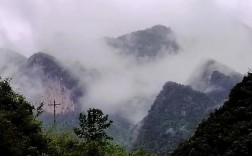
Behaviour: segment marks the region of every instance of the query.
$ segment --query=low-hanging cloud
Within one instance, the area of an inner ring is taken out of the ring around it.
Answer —
[[[242,73],[246,73],[251,66],[252,34],[250,17],[252,17],[252,3],[248,0],[241,1],[235,0],[211,0],[207,1],[195,0],[182,0],[172,1],[155,0],[149,1],[141,0],[137,1],[97,0],[92,1],[82,0],[71,1],[65,0],[57,0],[53,1],[45,0],[36,0],[14,1],[4,0],[0,2],[0,45],[4,48],[12,49],[21,53],[28,57],[35,52],[42,51],[52,54],[61,59],[66,64],[71,60],[77,60],[87,69],[95,69],[99,74],[95,79],[88,81],[87,88],[87,96],[82,99],[85,107],[97,106],[108,112],[116,111],[121,112],[126,112],[125,115],[135,122],[139,121],[146,113],[162,86],[167,81],[175,81],[181,83],[185,83],[189,76],[203,58],[211,58],[221,62],[229,66]],[[178,55],[170,55],[145,63],[140,63],[134,60],[131,56],[123,57],[119,55],[104,42],[103,37],[116,37],[123,34],[150,27],[157,24],[167,25],[174,31],[177,41],[181,48]],[[79,75],[80,78],[84,76]]]

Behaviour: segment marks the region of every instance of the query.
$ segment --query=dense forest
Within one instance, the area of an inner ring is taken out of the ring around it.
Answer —
[[[19,94],[13,90],[10,84],[11,79],[0,79],[0,153],[17,156],[27,155],[60,156],[76,156],[80,155],[87,156],[142,156],[165,155],[193,155],[251,155],[252,143],[252,124],[251,120],[252,116],[252,73],[248,73],[241,82],[236,85],[231,91],[228,100],[218,109],[211,113],[207,119],[202,120],[198,127],[194,125],[197,128],[192,137],[184,141],[184,137],[181,137],[180,142],[182,142],[178,148],[171,153],[165,153],[167,148],[174,142],[171,137],[159,136],[160,132],[148,134],[148,130],[154,129],[155,132],[159,129],[159,125],[163,126],[160,117],[156,118],[154,116],[163,116],[170,115],[177,111],[168,111],[167,107],[176,106],[176,102],[180,104],[184,103],[183,110],[187,104],[193,105],[202,103],[205,107],[207,100],[201,100],[205,94],[194,91],[189,87],[170,82],[165,85],[159,96],[162,97],[162,106],[158,100],[152,107],[160,111],[154,112],[148,116],[151,120],[158,119],[154,123],[150,121],[145,130],[140,131],[140,135],[147,135],[153,137],[147,141],[145,146],[136,146],[130,150],[115,143],[112,137],[107,134],[107,129],[113,124],[108,115],[103,114],[102,110],[91,108],[79,114],[79,125],[73,129],[69,129],[58,131],[57,125],[53,124],[45,126],[43,122],[37,118],[43,113],[43,103],[36,107],[26,100],[24,96]],[[173,105],[166,105],[165,99],[168,91],[179,96],[171,96],[175,99]],[[197,104],[191,99],[189,103],[179,97],[189,95],[187,92],[193,94],[189,97],[195,97],[196,101],[203,101]],[[153,141],[160,139],[170,139],[158,144]],[[156,144],[154,154],[149,151]],[[214,103],[209,99],[210,106]],[[199,111],[204,116],[203,109]],[[202,107],[198,106],[194,106],[195,109]],[[187,93],[182,96],[181,93]],[[178,120],[178,116],[174,117]],[[184,113],[181,114],[186,117]]]
[[[252,156],[252,71],[251,67],[252,49],[252,0],[141,0],[137,1],[131,0],[73,0],[23,0],[0,0],[0,156],[139,156]]]
[[[10,79],[1,79],[0,82],[0,153],[3,154],[17,156],[29,155],[34,156],[40,155],[47,156],[45,155],[56,156],[71,156],[88,155],[97,156],[124,156],[128,155],[135,156],[148,156],[153,155],[140,148],[130,152],[130,153],[122,147],[113,143],[112,138],[107,135],[105,130],[112,124],[112,121],[108,119],[108,115],[104,115],[102,111],[98,109],[90,109],[85,113],[80,113],[79,118],[80,126],[75,128],[71,132],[57,132],[54,124],[49,128],[43,130],[43,123],[36,118],[43,112],[42,110],[43,102],[39,107],[35,108],[32,104],[27,101],[25,97],[13,91],[10,85]]]
[[[42,104],[36,108],[21,95],[13,91],[10,85],[10,79],[1,79],[0,84],[0,153],[4,153],[8,155],[67,155],[75,155],[114,156],[148,156],[155,155],[148,152],[141,147],[130,152],[123,148],[113,142],[111,137],[107,135],[106,130],[114,122],[109,119],[108,115],[104,115],[100,109],[90,109],[85,113],[79,113],[79,126],[75,128],[71,131],[59,132],[55,130],[55,125],[43,130],[43,123],[36,118],[42,113]],[[210,116],[200,124],[192,137],[182,143],[171,155],[177,156],[186,155],[247,155],[251,155],[252,143],[252,124],[251,120],[252,116],[252,73],[248,73],[244,78],[242,82],[237,84],[232,90],[228,99],[221,108],[210,114]]]

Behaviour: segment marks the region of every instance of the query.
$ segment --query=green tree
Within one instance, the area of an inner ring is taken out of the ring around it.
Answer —
[[[26,101],[25,97],[14,92],[11,87],[9,83],[10,79],[2,80],[0,77],[0,153],[4,153],[7,155],[38,155],[43,153],[46,148],[46,140],[43,135],[41,129],[41,123],[36,119],[34,113],[33,115],[34,107],[30,103]]]
[[[80,138],[84,140],[86,145],[86,149],[88,149],[87,155],[100,156],[101,154],[101,156],[105,155],[106,147],[109,143],[107,141],[113,139],[107,135],[105,130],[110,127],[111,123],[112,125],[112,121],[108,119],[108,115],[104,115],[102,111],[99,109],[91,109],[91,108],[87,111],[87,115],[82,113],[80,113],[79,118],[80,124],[79,122],[80,128],[76,128],[74,129],[74,133]]]
[[[112,138],[107,135],[105,131],[105,129],[109,128],[112,123],[112,122],[110,119],[108,122],[108,115],[104,115],[102,111],[99,109],[90,109],[86,112],[88,113],[87,115],[82,113],[80,113],[79,118],[80,124],[79,122],[80,128],[75,128],[74,131],[77,136],[82,139],[83,139],[88,142],[91,141],[97,141],[101,142],[102,141],[111,140]]]

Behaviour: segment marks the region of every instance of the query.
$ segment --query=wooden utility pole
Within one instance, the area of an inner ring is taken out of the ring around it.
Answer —
[[[58,104],[56,104],[55,99],[53,104],[47,104],[50,106],[54,106],[54,127],[56,124],[56,115],[55,117],[56,113],[56,105],[60,105],[60,103]]]

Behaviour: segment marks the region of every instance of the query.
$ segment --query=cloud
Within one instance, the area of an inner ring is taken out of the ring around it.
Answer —
[[[180,83],[184,83],[192,72],[203,58],[211,58],[221,62],[229,66],[242,73],[246,73],[251,66],[252,34],[251,25],[252,3],[248,0],[241,1],[235,0],[211,0],[207,1],[195,0],[147,0],[140,0],[136,1],[130,0],[125,1],[111,0],[77,0],[73,1],[67,0],[27,0],[21,1],[15,0],[11,1],[7,0],[1,0],[0,5],[0,46],[20,52],[26,56],[31,56],[34,52],[43,51],[59,57],[66,65],[71,60],[78,60],[86,69],[95,69],[99,73],[97,78],[89,81],[87,97],[83,100],[84,106],[93,106],[94,104],[104,109],[108,112],[112,110],[126,112],[125,116],[130,116],[130,119],[135,122],[142,118],[146,113],[162,86],[167,81],[175,81]],[[118,55],[102,41],[104,36],[114,37],[137,30],[145,29],[157,24],[162,24],[170,27],[175,33],[178,42],[182,49],[178,55],[165,57],[145,64],[139,64],[130,57],[122,57]]]

